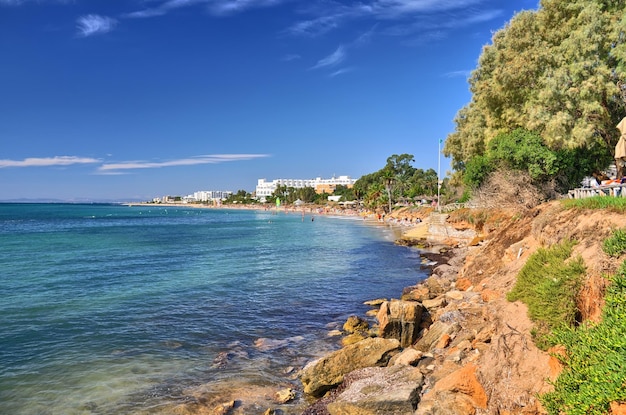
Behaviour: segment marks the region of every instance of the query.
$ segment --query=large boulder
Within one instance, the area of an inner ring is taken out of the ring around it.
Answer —
[[[301,372],[300,377],[304,392],[315,397],[321,397],[328,391],[339,385],[343,380],[346,374],[358,369],[376,366],[385,366],[391,357],[392,353],[400,348],[400,343],[397,339],[368,338],[357,343],[349,345],[305,366]]]
[[[410,347],[417,339],[419,334],[423,308],[421,303],[414,301],[391,300],[382,304],[377,315],[379,326],[379,335],[384,338],[393,338],[399,340],[401,347]]]
[[[392,367],[374,367],[357,370],[345,376],[342,392],[332,402],[327,405],[327,411],[332,415],[373,415],[377,414],[396,415],[411,414],[416,409],[423,382],[423,376],[419,369],[409,366],[396,366]]]
[[[438,343],[443,336],[451,336],[459,330],[459,325],[456,323],[447,323],[439,320],[432,324],[426,333],[415,344],[415,349],[425,352],[431,351]]]

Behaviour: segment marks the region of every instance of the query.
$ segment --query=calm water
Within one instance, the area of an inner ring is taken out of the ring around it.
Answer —
[[[402,288],[423,278],[417,251],[394,245],[392,230],[355,219],[305,216],[261,211],[95,205],[31,204],[0,204],[0,414],[99,414],[160,413],[177,404],[193,401],[193,395],[218,393],[222,384],[235,381],[259,385],[297,384],[292,373],[318,354],[339,347],[326,333],[352,314],[365,315],[364,301],[373,298],[399,296]]]

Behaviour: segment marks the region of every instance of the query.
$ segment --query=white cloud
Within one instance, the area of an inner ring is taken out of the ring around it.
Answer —
[[[333,53],[319,60],[311,69],[316,69],[333,66],[337,65],[345,60],[346,56],[345,50],[344,46],[340,45]]]
[[[106,33],[114,29],[117,24],[117,20],[106,16],[102,16],[94,14],[82,16],[77,20],[77,28],[80,36],[86,37],[97,34],[101,34]]]
[[[334,72],[333,72],[328,76],[330,77],[335,77],[339,75],[347,73],[353,71],[353,68],[342,68]]]
[[[107,163],[99,167],[98,171],[108,174],[122,170],[147,169],[168,167],[197,165],[206,164],[214,164],[232,161],[239,161],[250,160],[260,158],[269,157],[269,154],[217,154],[213,155],[205,155],[187,158],[165,161],[156,162],[140,161],[133,161],[114,163]]]
[[[60,166],[66,166],[76,164],[92,164],[102,162],[98,159],[72,156],[54,156],[56,157],[38,158],[26,158],[22,160],[7,160],[9,159],[0,160],[0,168],[17,167],[37,167]]]

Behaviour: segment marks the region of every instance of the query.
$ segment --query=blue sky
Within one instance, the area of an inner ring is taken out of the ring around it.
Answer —
[[[414,154],[416,167],[437,169],[439,141],[453,131],[455,114],[470,100],[467,77],[475,67],[483,45],[518,11],[537,8],[537,0],[398,0],[324,1],[311,0],[0,0],[0,199],[56,199],[72,201],[145,200],[164,195],[183,195],[198,190],[253,190],[258,179],[330,177],[337,174],[358,177],[381,169],[391,154]],[[442,176],[449,168],[449,161],[442,158]]]

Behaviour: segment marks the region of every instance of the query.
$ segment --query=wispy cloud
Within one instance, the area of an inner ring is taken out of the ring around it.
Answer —
[[[83,37],[106,33],[114,29],[117,24],[117,20],[109,17],[93,14],[81,16],[77,21],[78,34]]]
[[[98,159],[81,157],[71,156],[54,156],[56,157],[34,158],[26,158],[22,160],[18,160],[0,159],[0,168],[19,167],[38,167],[61,166],[65,166],[77,164],[92,164],[102,162]]]
[[[123,170],[148,169],[181,166],[188,166],[206,164],[215,164],[234,161],[242,161],[268,157],[268,154],[217,154],[213,155],[204,155],[180,159],[164,161],[132,161],[113,163],[105,163],[97,169],[104,174],[109,174],[112,172],[119,172]]]
[[[345,60],[346,56],[345,47],[340,45],[334,52],[327,56],[321,59],[311,68],[312,70],[327,67],[335,66],[339,64]]]
[[[459,70],[457,71],[453,71],[443,74],[444,77],[449,78],[459,78],[457,77],[468,78],[471,74],[472,70]]]
[[[351,68],[342,68],[329,74],[329,77],[335,77],[346,73],[351,72],[355,69]]]
[[[214,15],[227,15],[234,14],[246,11],[250,9],[268,7],[274,6],[284,2],[286,0],[168,0],[164,1],[160,0],[156,6],[125,14],[124,17],[137,18],[145,18],[165,15],[170,11],[175,9],[197,5],[205,5],[208,12]]]

